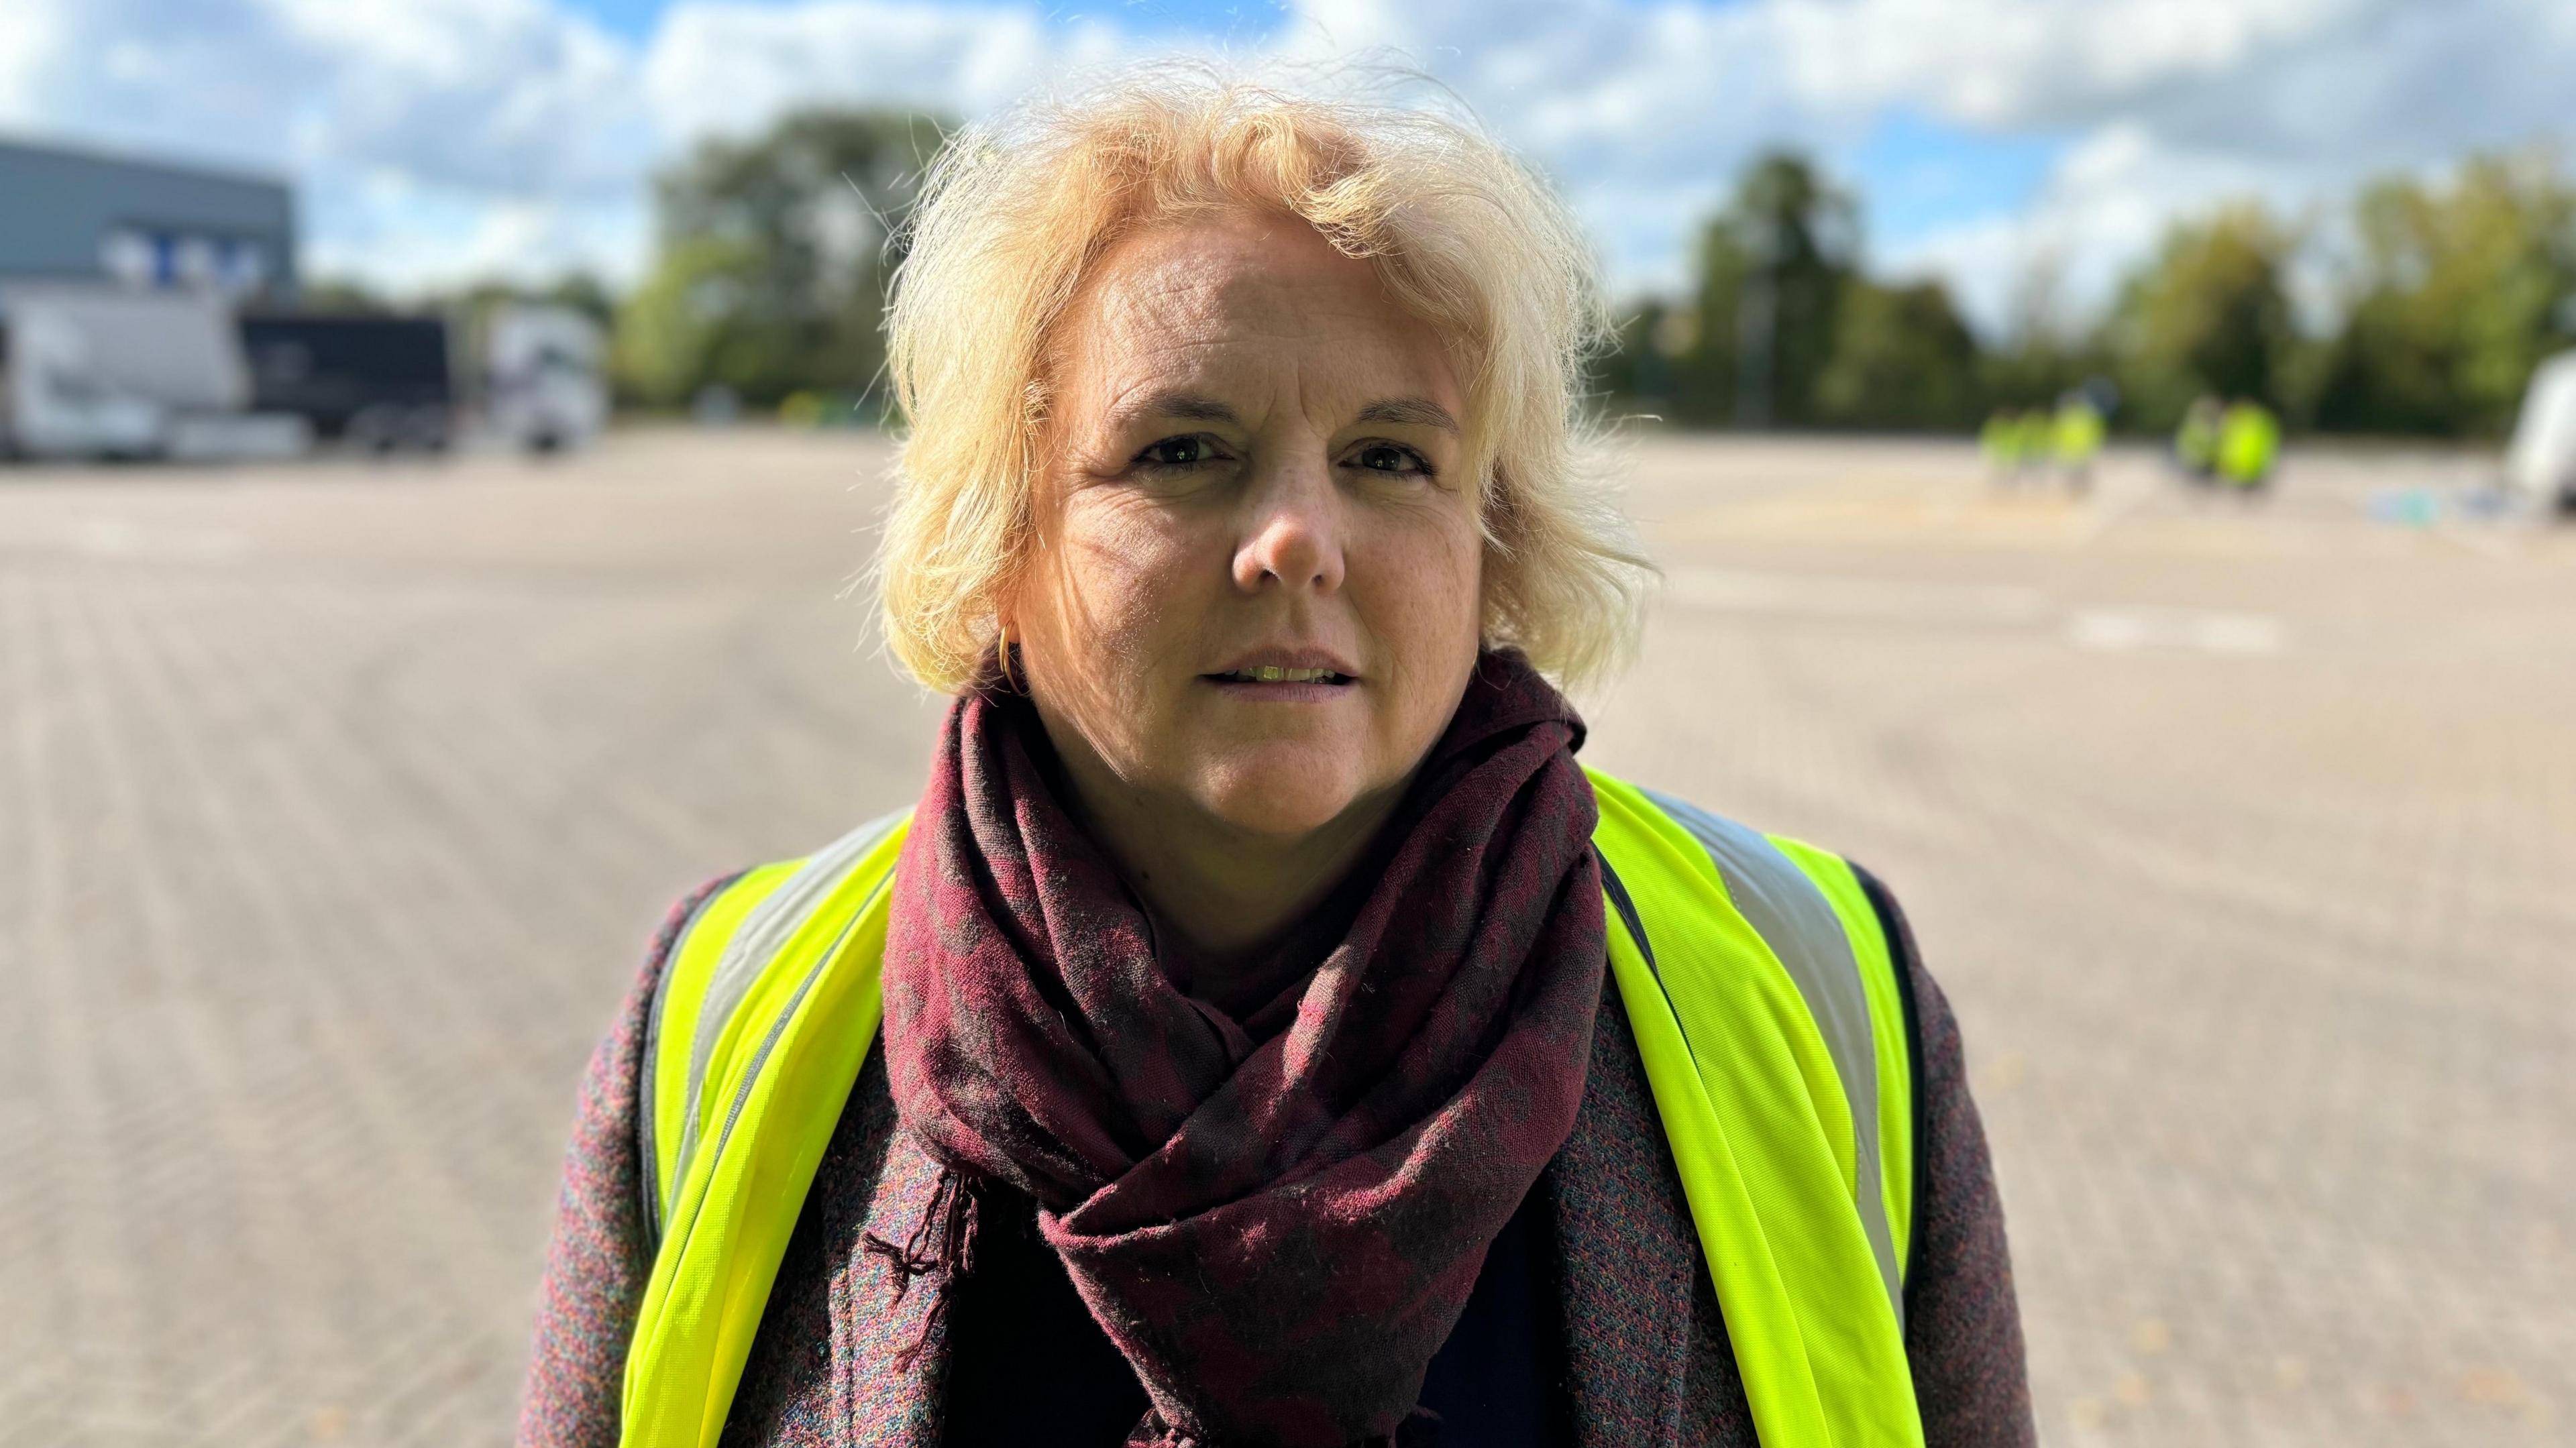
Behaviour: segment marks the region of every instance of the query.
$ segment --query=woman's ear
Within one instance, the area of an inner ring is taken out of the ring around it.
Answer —
[[[1027,571],[1026,566],[1015,566],[995,582],[990,599],[990,613],[996,628],[1009,627],[1016,632],[1021,620],[1022,593]]]

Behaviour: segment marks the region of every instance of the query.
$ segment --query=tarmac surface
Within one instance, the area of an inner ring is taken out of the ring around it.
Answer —
[[[2483,465],[2464,457],[2292,454],[2276,497],[2252,505],[2182,491],[2147,456],[2114,455],[2088,497],[1990,487],[1970,449],[1943,443],[1644,441],[1631,450],[1632,507],[1668,577],[1636,669],[1586,700],[1594,760],[1720,811],[1849,852],[1893,883],[1959,1015],[2003,1181],[2043,1438],[2064,1444],[2558,1444],[2576,1438],[2576,637],[2576,531],[2450,510]],[[668,901],[715,872],[802,851],[915,794],[938,710],[877,657],[855,598],[886,452],[871,436],[632,431],[564,462],[312,463],[231,471],[0,469],[0,1251],[0,1444],[499,1444],[510,1434],[559,1158],[580,1068]]]

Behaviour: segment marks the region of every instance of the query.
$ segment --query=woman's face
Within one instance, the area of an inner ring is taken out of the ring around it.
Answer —
[[[1390,801],[1452,716],[1479,648],[1482,555],[1475,485],[1461,473],[1464,397],[1442,346],[1381,289],[1367,264],[1342,256],[1304,224],[1247,217],[1143,231],[1105,256],[1063,319],[1051,365],[1048,459],[1034,509],[1041,547],[1005,610],[1036,705],[1077,784],[1194,808],[1235,829],[1289,837],[1316,830],[1363,801]]]

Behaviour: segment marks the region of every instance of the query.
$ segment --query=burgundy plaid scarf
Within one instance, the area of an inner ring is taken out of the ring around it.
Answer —
[[[886,1055],[900,1118],[951,1169],[930,1262],[970,1271],[974,1191],[987,1178],[1035,1198],[1041,1228],[1096,1318],[1138,1374],[1153,1403],[1130,1445],[1319,1448],[1388,1441],[1415,1408],[1428,1363],[1461,1315],[1487,1248],[1571,1130],[1581,1093],[1606,958],[1592,791],[1572,757],[1584,727],[1563,699],[1516,655],[1488,654],[1374,851],[1289,949],[1292,984],[1239,1020],[1183,990],[1138,899],[1058,800],[1041,727],[1024,699],[972,694],[956,702],[901,861],[885,967]]]

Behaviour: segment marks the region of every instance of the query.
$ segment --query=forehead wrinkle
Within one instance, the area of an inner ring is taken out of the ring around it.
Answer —
[[[1140,267],[1110,267],[1094,299],[1101,327],[1140,333],[1185,333],[1192,342],[1295,341],[1329,332],[1337,321],[1357,320],[1365,326],[1384,326],[1387,299],[1371,272],[1317,274],[1294,264],[1242,265],[1241,258],[1216,249],[1158,257]]]
[[[1085,430],[1122,431],[1142,419],[1159,416],[1251,426],[1271,412],[1283,384],[1316,425],[1415,424],[1462,436],[1456,415],[1430,395],[1451,384],[1444,357],[1420,355],[1418,322],[1387,298],[1371,272],[1335,257],[1341,265],[1256,265],[1220,245],[1111,262],[1072,319],[1081,335],[1077,349],[1098,399]],[[1314,343],[1335,343],[1331,358],[1305,355]],[[1353,334],[1372,344],[1355,357],[1346,348]]]

